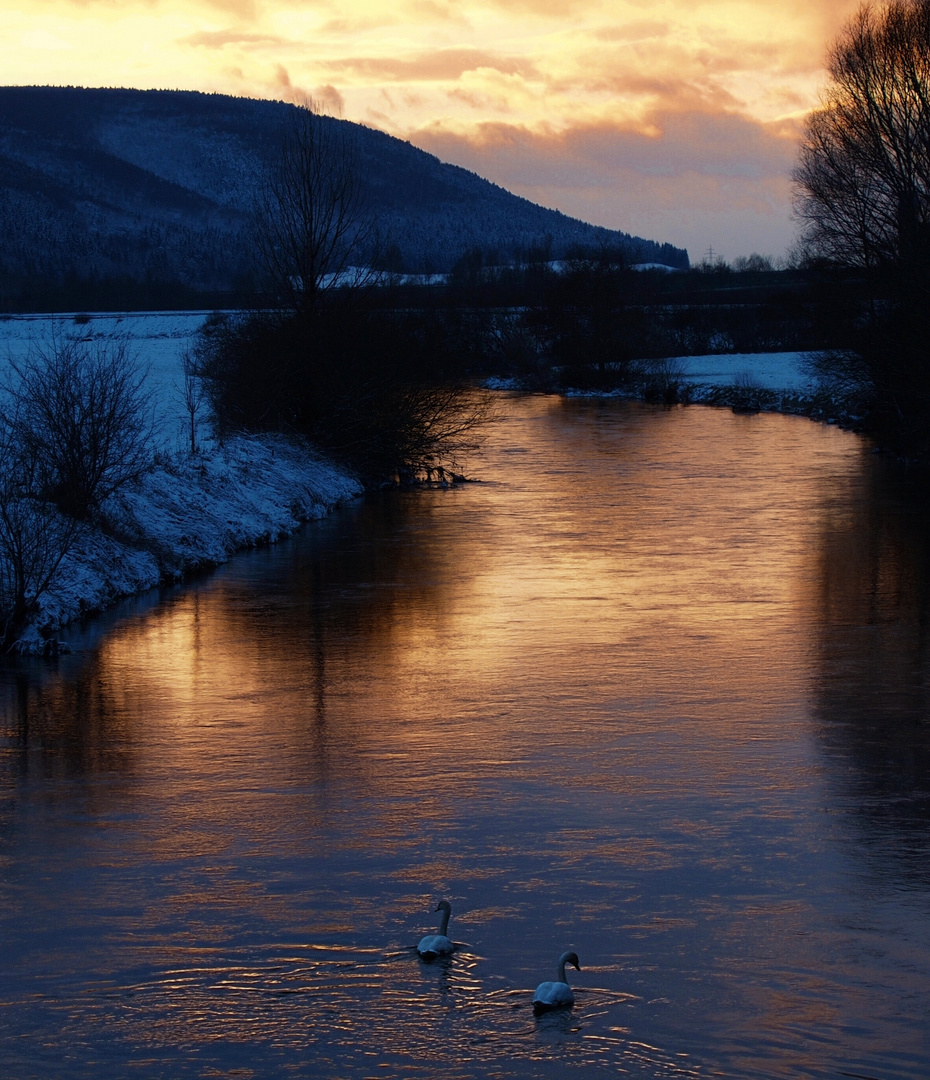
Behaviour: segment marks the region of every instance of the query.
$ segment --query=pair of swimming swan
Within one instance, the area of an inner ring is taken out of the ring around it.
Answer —
[[[539,984],[533,996],[533,1008],[536,1013],[558,1008],[569,1007],[574,1004],[574,994],[566,979],[565,970],[567,964],[571,964],[577,970],[581,970],[577,954],[572,951],[565,951],[560,957],[558,963],[558,979],[554,981],[545,981]],[[437,906],[435,912],[442,912],[438,933],[424,936],[418,944],[417,951],[422,958],[429,960],[442,956],[450,956],[454,949],[454,944],[447,934],[451,911],[451,904],[446,900],[441,900]]]

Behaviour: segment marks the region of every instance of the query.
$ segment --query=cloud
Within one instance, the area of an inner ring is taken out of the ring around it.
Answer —
[[[670,33],[670,22],[663,20],[639,20],[607,25],[594,28],[590,35],[596,40],[607,42],[631,42],[664,38]]]
[[[272,97],[278,100],[302,105],[313,99],[314,95],[304,87],[293,83],[289,70],[283,64],[279,63],[274,66],[273,73],[269,82]]]
[[[202,0],[208,5],[222,11],[228,12],[235,15],[244,20],[253,21],[256,19],[257,15],[255,0]]]
[[[393,12],[384,12],[376,15],[370,16],[359,13],[340,16],[328,19],[319,26],[318,31],[322,38],[337,37],[348,38],[374,31],[382,30],[399,24],[398,16]]]
[[[442,23],[450,23],[460,26],[471,25],[458,4],[434,2],[436,0],[414,0],[410,8],[418,20],[436,21]]]
[[[36,30],[25,33],[20,40],[20,44],[29,49],[35,49],[45,51],[71,51],[74,46],[62,37],[43,30]]]
[[[495,171],[505,174],[510,182],[526,185],[543,172],[552,184],[562,187],[614,186],[617,168],[651,179],[680,175],[761,180],[790,173],[795,156],[797,128],[790,124],[766,125],[738,115],[706,112],[668,112],[649,116],[648,127],[654,134],[625,125],[591,124],[559,131],[531,130],[523,126],[500,123],[482,125],[468,137],[436,127],[410,132],[411,142],[443,157],[494,163]]]
[[[321,111],[331,116],[339,117],[343,116],[345,105],[344,97],[337,88],[328,83],[317,87],[313,92],[312,97],[320,107]]]
[[[590,0],[490,0],[489,6],[502,8],[508,15],[518,17],[523,13],[538,15],[554,19],[564,18],[568,14],[576,10],[592,7]]]
[[[383,56],[357,56],[332,59],[326,62],[329,69],[359,77],[397,82],[438,81],[455,81],[468,72],[487,69],[509,75],[518,74],[526,78],[538,78],[539,74],[532,62],[523,58],[502,56],[491,51],[469,48],[448,48],[422,53],[407,59]]]
[[[170,7],[172,0],[131,0],[128,4],[123,0],[33,0],[32,7],[56,8],[74,8],[89,11],[96,9],[106,10]],[[242,19],[253,20],[257,17],[256,0],[196,0],[197,6],[204,6],[229,13]]]
[[[211,49],[223,49],[228,46],[265,48],[270,47],[282,46],[290,44],[283,39],[275,35],[256,33],[251,33],[230,29],[212,31],[200,31],[178,39],[180,44]]]
[[[790,246],[793,238],[790,216],[790,174],[796,151],[796,129],[792,124],[766,125],[738,115],[695,111],[650,114],[647,129],[601,122],[562,130],[532,130],[516,124],[485,124],[468,136],[436,126],[409,133],[410,141],[446,161],[454,162],[534,201],[588,221],[694,249],[712,245],[731,257],[757,250],[779,255]]]

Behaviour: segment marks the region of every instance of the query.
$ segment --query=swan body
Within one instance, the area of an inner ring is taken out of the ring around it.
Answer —
[[[571,951],[566,951],[560,958],[558,964],[558,981],[547,981],[540,983],[534,994],[533,1001],[534,1012],[541,1012],[546,1010],[572,1006],[575,1000],[573,992],[566,979],[565,972],[566,963],[581,971],[577,954]]]
[[[417,949],[419,955],[425,959],[451,955],[454,949],[453,941],[447,936],[448,925],[451,913],[451,906],[447,900],[441,900],[435,910],[442,913],[438,933],[424,936],[419,943]]]

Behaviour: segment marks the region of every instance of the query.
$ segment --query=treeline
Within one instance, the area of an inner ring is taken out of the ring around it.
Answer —
[[[39,273],[13,274],[0,272],[0,314],[119,311],[207,310],[252,307],[265,302],[251,280],[244,276],[235,289],[211,290],[196,287],[177,279],[153,277],[139,278],[131,274],[90,274],[68,273],[57,275]]]
[[[556,270],[547,264],[532,264],[473,275],[454,271],[446,284],[425,287],[399,284],[369,290],[368,304],[382,308],[443,310],[450,321],[482,328],[481,335],[494,341],[503,333],[518,333],[555,368],[567,354],[577,352],[580,365],[592,349],[637,359],[720,353],[834,349],[844,347],[848,336],[843,314],[865,302],[866,286],[861,274],[822,270],[711,273],[696,271],[670,273],[659,270],[635,270],[621,263],[580,257]],[[484,350],[490,374],[504,374],[499,353]]]
[[[605,304],[622,315],[632,351],[645,356],[841,347],[845,339],[838,314],[865,296],[864,275],[824,269],[732,272],[632,270],[622,260],[603,265],[596,259],[576,256],[556,269],[548,262],[530,258],[513,266],[498,266],[467,251],[444,280],[428,284],[406,283],[407,275],[386,270],[366,289],[369,305],[382,308],[463,309],[490,310],[533,309],[582,303],[583,295],[570,302],[565,299],[589,278],[599,284],[589,300],[592,305]],[[254,277],[243,274],[233,290],[203,290],[173,278],[137,278],[128,274],[11,275],[0,272],[0,313],[191,310],[251,310],[276,308],[277,296],[259,288]]]

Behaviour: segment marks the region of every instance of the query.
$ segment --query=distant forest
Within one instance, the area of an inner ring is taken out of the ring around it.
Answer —
[[[251,216],[256,194],[280,151],[293,106],[284,103],[190,92],[42,87],[0,87],[0,311],[217,305],[256,294]],[[686,250],[585,223],[522,199],[462,168],[449,165],[403,141],[360,125],[352,125],[367,199],[384,242],[385,269],[406,273],[448,273],[469,253],[480,252],[483,263],[518,264],[543,258],[558,259],[580,250],[611,249],[630,262],[655,262],[685,270],[689,264]]]

